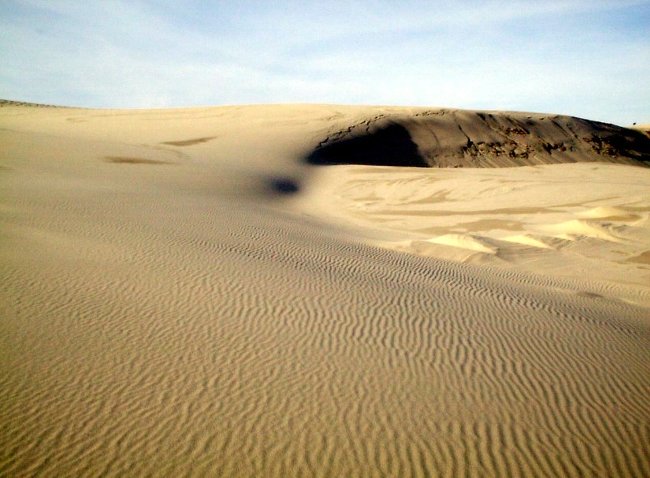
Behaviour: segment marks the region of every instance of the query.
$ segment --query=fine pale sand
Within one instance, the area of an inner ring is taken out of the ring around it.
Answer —
[[[344,106],[256,106],[132,111],[47,108],[4,102],[0,112],[0,476],[650,476],[650,174],[647,146],[641,133],[573,118],[532,114]],[[417,169],[398,166],[498,166],[502,168]]]
[[[356,233],[365,239],[365,243],[420,255],[459,261],[508,267],[554,276],[581,279],[588,278],[608,296],[650,307],[650,169],[601,163],[576,163],[528,167],[491,169],[426,169],[356,166],[331,166],[318,171],[312,180],[310,189],[295,202],[295,210],[329,219],[334,222],[362,227]]]

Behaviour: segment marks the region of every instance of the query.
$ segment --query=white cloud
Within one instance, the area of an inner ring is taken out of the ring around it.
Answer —
[[[156,4],[124,1],[80,2],[25,0],[0,5],[0,49],[4,64],[0,74],[0,97],[95,106],[150,106],[268,102],[320,102],[390,104],[430,104],[448,106],[537,110],[546,109],[624,122],[650,108],[650,94],[641,82],[650,75],[650,40],[638,34],[604,28],[610,11],[641,10],[647,17],[649,1],[529,1],[391,2],[385,1],[363,2],[286,2],[278,6],[267,2],[218,2],[209,8],[198,2]],[[625,113],[619,105],[633,103]]]

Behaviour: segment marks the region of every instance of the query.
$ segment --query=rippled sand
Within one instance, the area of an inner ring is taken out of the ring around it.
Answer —
[[[485,186],[484,202],[505,192],[494,186],[501,180],[528,186],[536,182],[543,192],[564,165],[498,170],[503,176],[487,178],[486,173],[444,170],[436,190],[429,169],[414,177],[413,170],[343,166],[320,170],[302,160],[328,133],[376,113],[368,109],[318,106],[237,107],[125,112],[8,105],[0,109],[0,424],[0,476],[650,476],[650,310],[647,306],[649,267],[643,233],[648,227],[646,168],[600,165],[609,182],[625,185],[617,200],[602,196],[561,208],[555,199],[508,205],[512,210],[480,215],[469,187]],[[379,217],[391,195],[382,191],[392,173],[408,198],[395,199],[395,215]],[[561,270],[562,258],[602,271],[596,276]],[[414,210],[424,210],[427,232],[412,230]],[[579,182],[582,164],[571,166],[570,181]],[[434,207],[454,212],[446,219],[430,211]],[[431,249],[419,250],[418,242],[430,241]]]

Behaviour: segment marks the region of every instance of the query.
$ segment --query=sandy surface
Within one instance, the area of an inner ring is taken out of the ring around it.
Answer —
[[[650,137],[650,123],[644,123],[640,124],[636,124],[631,127],[633,129],[641,132],[646,135]]]
[[[423,169],[365,166],[331,166],[317,171],[309,190],[295,201],[296,211],[329,219],[333,222],[361,227],[358,233],[366,243],[419,255],[524,270],[540,274],[579,279],[588,278],[601,287],[610,287],[609,296],[650,307],[650,169],[603,163],[573,163],[529,167],[477,169]]]
[[[262,106],[140,111],[91,110],[3,105],[0,114],[0,476],[649,476],[650,432],[650,260],[649,255],[650,170],[634,165],[636,149],[607,141],[604,133],[570,136],[565,118],[551,131],[540,121],[531,126],[526,148],[514,152],[509,140],[492,140],[464,111],[449,114],[466,132],[466,140],[452,133],[431,139],[419,119],[388,132],[402,142],[405,129],[416,146],[399,144],[416,159],[501,166],[525,159],[526,167],[494,169],[421,169],[347,165],[315,167],[314,147],[334,144],[331,138],[353,139],[361,123],[374,135],[372,118],[395,114],[413,116],[426,110],[324,106]],[[574,147],[575,159],[603,162],[543,165]],[[491,125],[516,122],[518,117],[498,118]]]

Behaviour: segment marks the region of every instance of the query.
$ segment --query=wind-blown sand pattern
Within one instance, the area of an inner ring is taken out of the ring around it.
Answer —
[[[366,237],[366,243],[421,255],[460,261],[509,267],[547,275],[590,279],[616,287],[615,297],[650,307],[650,272],[646,257],[650,250],[650,169],[599,163],[577,163],[516,168],[423,170],[350,166],[334,166],[318,172],[309,191],[296,202],[297,209],[338,222],[363,227],[359,234]]]
[[[591,149],[574,137],[575,160],[596,162],[497,169],[417,169],[343,165],[321,167],[323,139],[381,115],[416,115],[430,110],[325,106],[260,106],[137,111],[64,109],[5,104],[0,111],[0,358],[0,476],[650,476],[650,331],[648,242],[649,169],[631,165],[648,158],[639,136]],[[389,133],[398,146],[426,160],[428,139],[417,138],[404,126]],[[506,167],[493,150],[478,161]],[[462,163],[450,138],[442,154]],[[555,151],[528,155],[539,165]],[[543,142],[554,143],[557,133],[548,133]]]

